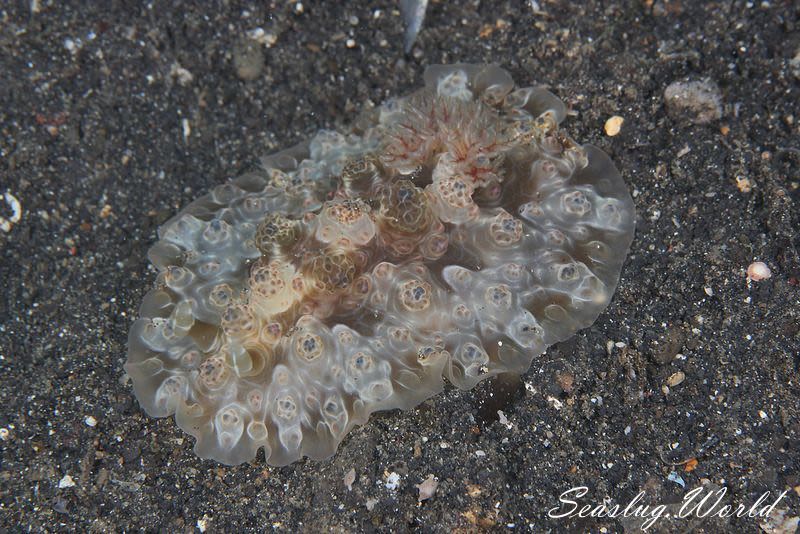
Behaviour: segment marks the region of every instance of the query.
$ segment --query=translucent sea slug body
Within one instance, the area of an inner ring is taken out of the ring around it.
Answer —
[[[127,369],[137,398],[149,415],[160,417],[174,414],[178,425],[195,438],[197,455],[231,465],[251,460],[262,446],[269,464],[285,465],[305,456],[320,459],[332,455],[347,432],[378,410],[413,407],[443,389],[443,377],[464,390],[502,371],[524,372],[548,346],[591,324],[610,301],[633,234],[635,210],[624,183],[608,157],[595,147],[577,145],[557,127],[566,114],[563,103],[543,88],[516,88],[508,73],[492,65],[452,65],[427,68],[424,89],[371,110],[348,135],[323,130],[307,143],[263,159],[263,171],[242,175],[189,205],[161,228],[148,257],[160,270],[155,287],[146,296],[130,333]]]

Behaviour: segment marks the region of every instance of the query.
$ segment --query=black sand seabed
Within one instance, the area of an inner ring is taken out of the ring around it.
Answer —
[[[152,2],[149,7],[128,7],[128,2],[67,3],[38,0],[0,8],[0,194],[10,193],[22,203],[22,218],[7,233],[0,231],[0,276],[6,293],[0,304],[0,531],[306,531],[427,530],[637,531],[636,521],[618,518],[547,518],[562,492],[581,485],[590,489],[580,504],[627,504],[642,490],[649,505],[679,503],[692,488],[728,488],[725,503],[750,505],[769,490],[771,501],[788,489],[773,511],[772,526],[800,514],[800,305],[798,218],[800,151],[800,11],[793,1],[751,2],[433,2],[413,53],[403,58],[401,20],[393,2],[335,4],[264,2],[211,7],[205,2]],[[122,371],[127,331],[155,274],[144,257],[159,225],[185,204],[227,178],[254,167],[259,156],[302,140],[321,127],[345,126],[367,99],[376,102],[419,86],[425,64],[457,62],[500,62],[521,84],[546,83],[575,111],[564,126],[579,141],[597,144],[611,155],[634,193],[640,221],[615,300],[596,324],[541,356],[519,383],[503,390],[488,382],[467,393],[451,388],[412,411],[380,414],[348,436],[333,459],[269,469],[261,460],[234,468],[196,459],[191,440],[169,419],[153,420],[141,412]],[[669,83],[686,79],[714,81],[722,94],[722,118],[702,126],[666,112],[663,95]],[[649,531],[760,532],[763,518],[664,517]],[[748,284],[744,272],[755,259],[768,264],[772,278]],[[416,486],[431,474],[439,479],[436,494],[419,505]],[[272,47],[245,47],[242,40],[259,26]],[[607,137],[602,126],[614,114],[625,118],[620,135]],[[342,480],[352,468],[357,475],[350,491]],[[10,205],[0,198],[0,217],[12,217]]]

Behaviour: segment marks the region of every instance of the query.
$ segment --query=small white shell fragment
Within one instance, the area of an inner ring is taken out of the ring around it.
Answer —
[[[547,400],[547,402],[551,403],[553,407],[557,410],[561,410],[563,407],[563,403],[558,399],[552,396],[548,396],[546,400]]]
[[[497,412],[498,416],[498,421],[503,425],[510,429],[513,427],[513,423],[510,422],[505,414],[502,410],[498,410]]]
[[[671,472],[670,472],[667,478],[668,480],[677,484],[681,486],[681,487],[685,487],[685,482],[683,478],[674,471],[673,471]]]
[[[272,47],[277,41],[277,37],[274,33],[270,32],[266,32],[263,28],[257,27],[247,33],[248,38],[249,38],[268,48]]]
[[[181,122],[182,126],[182,131],[184,142],[188,142],[189,138],[191,134],[191,126],[190,122],[187,118],[183,118]]]
[[[180,85],[185,87],[189,85],[193,82],[194,78],[193,74],[188,70],[181,65],[177,61],[172,64],[170,71],[170,76],[177,80]]]
[[[385,487],[391,491],[395,491],[400,485],[401,480],[401,476],[395,472],[391,472],[386,475]]]
[[[196,525],[196,526],[201,534],[205,532],[208,528],[209,524],[211,518],[206,514],[204,514],[201,518],[197,520]]]
[[[63,489],[73,487],[76,485],[72,477],[68,474],[66,474],[59,482],[58,487],[59,489]]]
[[[435,493],[438,486],[438,479],[431,474],[421,483],[416,485],[419,492],[418,501],[423,501],[429,499],[434,496]]]
[[[669,387],[674,387],[682,383],[686,379],[685,374],[681,371],[677,371],[671,375],[667,378],[666,383]]]
[[[345,486],[347,487],[348,491],[352,491],[352,486],[355,481],[356,477],[356,473],[354,468],[351,468],[344,477],[343,481]]]
[[[772,274],[770,269],[765,263],[760,261],[757,261],[750,264],[747,269],[747,276],[748,280],[756,281],[756,282],[768,279],[770,278]]]
[[[94,417],[90,415],[84,419],[85,424],[90,427],[94,427],[97,425],[97,421],[95,417]]]
[[[21,202],[9,191],[5,191],[4,198],[12,213],[12,215],[7,219],[1,216],[0,217],[0,230],[9,233],[14,224],[15,224],[21,220],[22,212]]]

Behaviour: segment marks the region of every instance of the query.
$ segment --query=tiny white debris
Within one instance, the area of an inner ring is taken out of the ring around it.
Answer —
[[[510,422],[502,410],[497,411],[498,415],[498,419],[500,423],[504,425],[509,429],[513,428],[513,423]]]
[[[178,83],[182,86],[187,86],[192,82],[194,78],[191,72],[182,66],[178,62],[174,62],[170,69],[170,76],[176,79]]]
[[[423,501],[431,498],[435,493],[438,486],[438,479],[431,474],[421,483],[416,485],[419,492],[418,501]]]
[[[631,433],[632,429],[630,425],[629,425],[625,427],[624,432],[625,435],[629,435]]]
[[[208,527],[208,522],[209,522],[211,518],[206,515],[208,514],[204,514],[203,517],[197,520],[196,525],[198,529],[201,533],[204,533]]]
[[[680,475],[679,475],[674,471],[673,471],[667,476],[668,480],[669,480],[681,486],[681,487],[685,487],[685,482]]]
[[[752,191],[752,184],[748,178],[743,176],[735,176],[737,187],[740,191],[744,193],[748,193]]]
[[[354,468],[351,468],[346,474],[343,480],[346,487],[347,487],[348,491],[352,491],[352,485],[355,481],[356,477],[356,473]]]
[[[353,39],[347,39],[345,43],[346,47],[350,49],[355,48],[356,46],[356,41]]]
[[[768,419],[768,417],[767,413],[760,409],[758,413],[761,419]]]
[[[549,403],[557,410],[561,410],[563,406],[563,403],[559,400],[554,397],[550,396],[548,396],[546,400]]]
[[[673,388],[681,384],[686,378],[685,373],[681,371],[677,371],[669,376],[666,381],[666,385],[671,388]]]
[[[616,348],[617,348],[621,349],[626,347],[627,345],[625,342],[619,341],[614,344]]]
[[[0,437],[4,442],[8,439],[10,435],[10,431],[6,428],[0,428]]]
[[[90,427],[94,427],[97,425],[97,421],[95,417],[94,417],[90,415],[84,419],[85,424]]]
[[[7,191],[4,196],[6,201],[9,205],[12,211],[12,215],[10,219],[9,218],[10,222],[15,223],[19,222],[21,220],[22,210],[21,205],[19,201],[14,195]]]
[[[64,46],[71,54],[75,54],[76,52],[79,48],[79,40],[77,44],[76,45],[76,41],[70,38],[66,38],[64,41]]]
[[[184,142],[188,143],[188,140],[191,134],[191,126],[189,121],[187,118],[183,118],[182,121],[182,127]]]
[[[277,36],[270,32],[266,32],[262,27],[257,27],[247,33],[248,37],[252,40],[256,42],[269,48],[273,46],[277,41]]]
[[[59,489],[61,489],[73,487],[76,485],[74,481],[71,476],[67,474],[60,480],[58,485]]]
[[[6,191],[4,196],[5,200],[12,212],[12,215],[7,219],[1,216],[0,217],[0,227],[4,232],[8,233],[14,225],[21,220],[22,212],[21,202],[9,191]]]
[[[476,457],[485,457],[486,455],[485,451],[481,450],[477,450],[475,453]]]
[[[706,286],[704,289],[705,294],[710,297],[714,295],[714,293],[713,288]]]
[[[760,261],[752,262],[748,267],[747,272],[748,281],[759,281],[769,279],[771,276],[771,271],[765,263]]]
[[[377,503],[378,503],[378,499],[374,498],[370,498],[366,500],[365,504],[368,511],[372,511]]]
[[[398,473],[394,472],[390,472],[386,477],[385,487],[391,491],[395,491],[400,485],[401,477]]]

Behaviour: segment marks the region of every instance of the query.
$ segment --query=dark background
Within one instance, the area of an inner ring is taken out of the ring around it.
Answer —
[[[560,493],[574,486],[589,486],[585,503],[626,503],[641,490],[650,504],[679,502],[691,487],[727,487],[729,503],[751,503],[763,492],[790,491],[777,507],[798,516],[800,483],[798,187],[800,163],[800,15],[796,2],[595,1],[539,0],[537,13],[530,2],[432,2],[413,53],[403,56],[401,18],[393,2],[301,2],[153,2],[133,8],[129,2],[18,2],[0,8],[0,194],[10,191],[23,205],[23,219],[0,237],[0,275],[5,293],[0,305],[0,526],[16,530],[209,530],[453,530],[637,530],[630,522],[611,519],[547,519]],[[485,383],[470,391],[448,390],[411,411],[382,413],[349,434],[332,460],[271,469],[260,460],[233,468],[195,458],[191,440],[169,419],[148,419],[139,408],[123,373],[128,329],[155,274],[145,256],[160,223],[213,186],[256,165],[259,156],[306,138],[319,128],[344,127],[368,100],[374,102],[418,88],[426,64],[458,62],[499,62],[522,85],[547,84],[573,111],[564,125],[577,141],[597,144],[612,156],[634,195],[639,218],[636,236],[613,303],[594,325],[542,355],[518,384]],[[670,83],[687,79],[713,81],[721,92],[722,118],[701,126],[665,109],[664,90]],[[660,520],[652,530],[760,531],[756,519]],[[767,262],[771,279],[748,285],[744,272],[753,260]],[[435,497],[418,505],[416,486],[431,474],[440,479]],[[275,38],[271,46],[248,44],[248,32],[260,27]],[[607,137],[602,124],[613,114],[625,119],[620,135]],[[666,392],[663,385],[680,370],[686,379]],[[342,480],[352,467],[357,476],[350,492]],[[392,471],[401,478],[395,491],[385,485]],[[736,177],[750,181],[751,191],[742,191]],[[12,214],[0,198],[0,217]],[[510,424],[497,420],[501,408]]]

